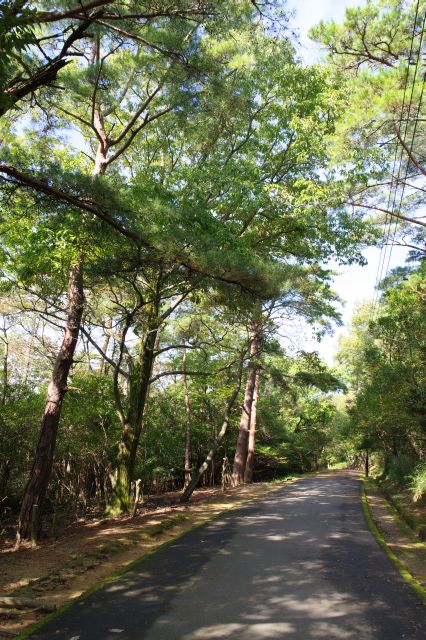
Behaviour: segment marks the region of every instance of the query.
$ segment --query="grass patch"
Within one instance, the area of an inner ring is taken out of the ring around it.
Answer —
[[[152,538],[162,534],[166,531],[171,529],[179,523],[184,521],[188,519],[188,516],[181,514],[177,514],[173,516],[162,521],[157,524],[151,526],[145,533],[148,537]]]
[[[348,468],[348,462],[346,461],[342,462],[337,462],[333,464],[329,465],[328,465],[327,469],[330,470],[343,470]]]
[[[410,478],[410,482],[409,486],[412,493],[414,503],[423,499],[426,495],[426,464],[423,463],[417,466],[414,472]]]
[[[391,560],[403,579],[410,585],[425,605],[426,603],[426,591],[423,587],[388,546],[384,538],[378,529],[373,519],[369,509],[365,486],[368,481],[363,477],[361,477],[361,496],[363,513],[372,533],[376,540],[383,548],[386,553]],[[398,518],[397,514],[392,514],[394,518]]]
[[[286,483],[291,482],[303,476],[304,474],[306,477],[306,474],[296,473],[290,475],[278,477],[271,480],[269,484],[282,484]]]
[[[375,480],[388,501],[414,533],[421,541],[426,541],[426,505],[417,505],[413,503],[411,491],[402,488],[394,483],[390,479],[384,480]]]

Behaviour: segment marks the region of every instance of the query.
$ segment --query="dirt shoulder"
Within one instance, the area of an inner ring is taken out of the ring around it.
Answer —
[[[407,489],[400,487],[389,481],[384,481],[380,483],[380,488],[387,499],[398,512],[402,518],[422,541],[426,541],[426,503],[424,499],[417,502],[413,501],[411,492]]]
[[[189,505],[181,505],[178,501],[180,494],[169,493],[146,503],[135,518],[125,517],[78,523],[67,528],[57,540],[44,542],[36,548],[22,546],[15,551],[9,541],[0,552],[0,595],[46,601],[58,607],[78,597],[115,573],[124,571],[131,563],[178,536],[212,518],[247,501],[259,498],[294,481],[289,479],[279,482],[254,484],[230,489],[224,492],[218,488],[197,490]],[[27,626],[41,619],[45,614],[32,610],[0,609],[0,638],[15,637]]]
[[[366,481],[364,485],[369,511],[374,523],[387,546],[402,566],[397,565],[401,573],[412,585],[426,603],[426,544],[420,540],[385,497],[383,493],[374,481]],[[404,569],[410,574],[404,576]],[[410,580],[410,576],[415,579]]]

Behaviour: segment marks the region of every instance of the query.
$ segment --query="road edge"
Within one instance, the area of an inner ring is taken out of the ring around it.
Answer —
[[[422,543],[426,543],[426,525],[416,523],[416,519],[400,501],[390,494],[389,490],[376,480],[375,483],[389,504],[388,508],[393,508],[402,521],[410,531],[412,535]]]
[[[299,480],[304,476],[299,476],[283,481],[283,484],[273,487],[260,495],[240,501],[228,509],[224,509],[219,512],[207,517],[200,522],[194,524],[183,531],[177,533],[167,540],[136,558],[107,577],[94,584],[74,599],[66,602],[60,606],[53,612],[42,618],[43,619],[31,625],[25,629],[18,635],[14,636],[13,640],[25,640],[37,631],[59,616],[65,611],[75,605],[88,596],[98,591],[104,587],[114,582],[129,571],[140,562],[150,557],[165,547],[171,544],[182,537],[216,519],[221,516],[234,510],[260,500],[278,491],[285,489]],[[2,637],[0,629],[0,638]]]
[[[360,476],[360,488],[362,508],[365,519],[375,539],[384,550],[386,554],[391,560],[401,576],[412,588],[423,603],[426,604],[426,591],[413,575],[409,572],[407,568],[390,548],[383,537],[374,521],[369,508],[365,485],[367,480],[364,476]],[[383,498],[390,513],[400,527],[401,526],[400,519],[398,515],[390,506],[386,498]]]

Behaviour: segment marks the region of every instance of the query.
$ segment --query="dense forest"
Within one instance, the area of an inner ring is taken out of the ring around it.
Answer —
[[[424,148],[424,33],[426,1],[380,0],[347,11],[345,21],[318,24],[310,34],[325,52],[323,61],[309,66],[301,61],[289,11],[284,2],[244,0],[82,0],[3,0],[0,9],[0,513],[4,527],[17,526],[17,541],[50,533],[54,521],[131,512],[143,494],[181,489],[184,502],[200,484],[239,484],[341,464],[364,465],[368,458],[378,473],[411,487],[417,500],[426,492],[426,297],[424,200],[426,168]],[[364,248],[380,248],[374,299],[361,305],[331,367],[314,351],[302,347],[304,332],[320,339],[340,323],[339,298],[332,287],[336,266],[365,264]],[[407,247],[407,263],[390,270],[392,246]]]

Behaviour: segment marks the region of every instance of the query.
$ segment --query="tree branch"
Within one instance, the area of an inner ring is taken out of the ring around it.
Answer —
[[[118,368],[118,372],[127,379],[129,377],[127,372],[120,368],[102,349],[96,342],[92,337],[90,333],[82,326],[80,329],[81,333],[86,336],[87,340],[91,343],[103,358],[109,364],[113,367]]]
[[[124,227],[113,218],[88,201],[84,201],[75,196],[66,193],[50,185],[24,173],[8,165],[0,164],[0,172],[10,176],[22,185],[27,186],[36,191],[52,197],[60,201],[65,202],[77,208],[88,212],[94,215],[123,235],[131,240],[144,247],[153,249],[152,245],[145,241],[136,233]]]
[[[50,185],[24,173],[8,165],[0,163],[0,172],[12,177],[15,181],[36,191],[52,197],[59,201],[65,202],[81,210],[89,212],[117,231],[122,235],[132,241],[138,246],[150,249],[157,252],[156,247],[146,240],[145,240],[137,233],[125,227],[97,206],[87,201],[82,200],[75,196],[70,195]],[[255,291],[238,280],[228,276],[210,272],[201,269],[191,262],[189,256],[181,257],[177,255],[175,259],[178,264],[180,264],[191,272],[231,285],[238,286],[241,290],[254,295]]]
[[[213,372],[186,371],[180,370],[174,370],[170,371],[167,371],[156,375],[149,380],[149,384],[151,384],[161,377],[176,375],[184,375],[182,374],[191,375],[208,376],[213,375]]]
[[[412,163],[416,166],[423,175],[426,176],[426,170],[414,156],[411,150],[401,136],[399,131],[396,128],[396,135],[401,145],[407,154]]]
[[[421,226],[426,228],[426,223],[422,222],[418,219],[414,218],[410,218],[401,214],[397,214],[396,212],[390,210],[375,206],[361,203],[348,202],[347,204],[354,207],[364,208],[381,212],[401,220]]]
[[[114,4],[113,0],[91,0],[93,1],[86,4],[79,3],[76,7],[60,12],[56,11],[48,12],[36,12],[24,17],[19,20],[19,24],[35,24],[55,22],[68,18],[84,15],[90,10],[110,4]]]

